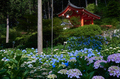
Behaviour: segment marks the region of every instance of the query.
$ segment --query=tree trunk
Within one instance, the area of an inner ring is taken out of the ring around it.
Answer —
[[[96,0],[95,1],[96,7],[98,5],[98,1]]]
[[[87,6],[87,0],[85,0],[86,8]]]
[[[52,22],[51,25],[52,23],[51,34],[51,52],[53,55],[53,0],[51,0],[51,10],[52,8],[51,15]]]
[[[46,5],[45,4],[47,3],[44,3],[44,18],[47,19],[46,9]]]
[[[107,6],[106,0],[105,1],[105,5]]]
[[[48,1],[48,19],[50,19],[50,9],[49,0]]]
[[[7,15],[7,25],[6,36],[6,43],[10,42],[9,41],[9,15]]]
[[[29,11],[31,15],[31,1],[29,0]]]
[[[38,0],[38,54],[42,54],[42,50],[43,46],[42,41],[43,43],[42,38],[42,0]]]

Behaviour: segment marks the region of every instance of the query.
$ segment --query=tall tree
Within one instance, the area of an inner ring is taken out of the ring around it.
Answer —
[[[38,53],[41,54],[42,54],[42,50],[43,46],[42,41],[43,43],[42,38],[42,0],[38,0]]]
[[[10,42],[9,41],[9,13],[7,16],[7,25],[6,36],[6,43]]]

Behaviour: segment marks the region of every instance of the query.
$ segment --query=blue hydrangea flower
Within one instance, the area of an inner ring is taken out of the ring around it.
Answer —
[[[69,66],[69,65],[68,61],[67,63],[63,63],[67,66]]]
[[[55,65],[52,65],[53,68],[55,68]]]

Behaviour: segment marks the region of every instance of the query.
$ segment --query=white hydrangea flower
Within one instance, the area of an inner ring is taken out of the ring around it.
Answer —
[[[65,69],[61,69],[61,70],[57,72],[61,74],[66,74],[67,72],[67,70]]]
[[[58,77],[54,74],[49,74],[47,77],[47,78],[52,79],[54,79]]]
[[[82,76],[82,74],[80,70],[78,69],[69,69],[66,74],[68,75],[68,78],[74,78],[72,77],[81,78],[78,76]]]

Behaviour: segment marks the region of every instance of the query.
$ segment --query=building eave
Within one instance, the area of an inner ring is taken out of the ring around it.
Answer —
[[[57,14],[60,18],[60,15],[66,11],[67,9],[67,8],[71,7],[75,9],[82,10],[84,10],[82,12],[87,14],[91,16],[92,18],[94,16],[95,19],[100,19],[101,17],[100,16],[93,13],[89,11],[83,7],[79,7],[73,4],[69,1],[67,7],[59,13]]]

